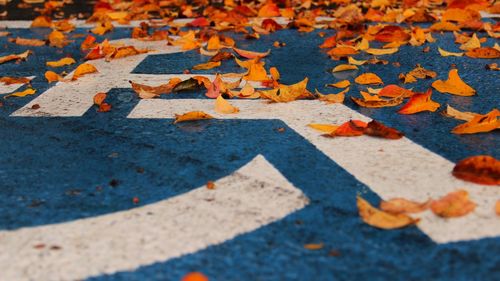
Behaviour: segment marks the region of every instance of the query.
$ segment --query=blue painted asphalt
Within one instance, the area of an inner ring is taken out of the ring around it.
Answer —
[[[141,205],[169,198],[229,174],[246,163],[257,154],[262,154],[292,183],[303,191],[312,201],[308,207],[278,222],[227,242],[187,256],[141,268],[136,271],[96,277],[95,280],[177,280],[188,271],[203,271],[213,280],[500,280],[500,238],[484,239],[477,241],[437,245],[414,227],[392,231],[380,231],[362,223],[357,214],[355,195],[360,193],[374,203],[379,201],[376,195],[280,121],[244,120],[214,120],[174,125],[169,120],[135,120],[125,118],[139,100],[130,89],[113,89],[108,96],[113,111],[103,114],[91,109],[81,118],[13,118],[8,115],[27,103],[32,97],[8,99],[0,110],[0,209],[0,230],[68,221],[133,208],[132,197],[139,197]],[[438,40],[427,54],[420,51],[423,47],[402,47],[399,53],[381,58],[401,62],[401,68],[391,65],[361,66],[359,72],[339,74],[338,79],[353,78],[363,72],[375,72],[388,84],[397,82],[398,73],[412,70],[416,63],[437,72],[439,79],[445,79],[452,63],[457,65],[461,77],[480,93],[475,97],[456,97],[435,92],[433,99],[444,105],[448,103],[458,109],[484,113],[499,105],[498,72],[484,70],[485,65],[494,61],[438,56],[437,46],[450,51],[456,50],[451,34],[435,35]],[[423,113],[407,116],[396,114],[397,108],[361,109],[346,99],[346,105],[402,131],[412,140],[453,162],[471,155],[486,154],[500,158],[499,132],[467,136],[452,135],[449,131],[460,122],[434,113]],[[330,91],[322,85],[336,81],[329,70],[340,62],[331,61],[317,46],[324,40],[315,33],[299,34],[295,31],[284,30],[255,41],[243,41],[239,48],[262,51],[272,48],[272,53],[266,60],[266,66],[275,66],[281,71],[284,83],[293,83],[310,77],[309,90]],[[0,65],[0,75],[37,76],[32,84],[41,94],[48,86],[44,79],[45,62],[69,54],[76,59],[82,59],[78,40],[62,51],[49,47],[30,48],[37,54],[18,65],[11,63]],[[151,56],[135,69],[135,73],[178,73],[207,59],[193,52],[183,54]],[[47,32],[43,30],[10,30],[16,37],[43,37]],[[8,43],[0,37],[3,55],[28,49]],[[318,251],[304,250],[302,244],[324,242],[325,248]],[[410,87],[422,92],[430,86],[431,80],[420,80]],[[119,29],[107,37],[115,39],[129,37],[129,29]],[[203,97],[202,92],[169,95],[164,98]],[[287,43],[286,47],[278,49],[271,47],[275,40]],[[350,95],[356,95],[362,86],[351,87]],[[222,71],[236,71],[235,65],[229,64]],[[113,179],[119,184],[113,187],[109,184]],[[287,128],[283,133],[276,130],[282,127]],[[68,72],[76,66],[67,66]]]

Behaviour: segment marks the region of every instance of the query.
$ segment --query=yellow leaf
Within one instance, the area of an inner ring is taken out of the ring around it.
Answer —
[[[319,92],[316,89],[316,93],[318,96],[320,101],[324,101],[327,103],[343,103],[345,98],[345,94],[349,91],[349,88],[347,88],[336,94],[323,94]]]
[[[366,101],[383,101],[383,99],[382,99],[376,94],[373,95],[373,96],[366,92],[362,91],[360,91],[360,93],[362,96],[365,102]]]
[[[500,111],[497,109],[495,109],[484,115],[478,115],[473,118],[469,121],[463,124],[456,126],[452,131],[453,133],[458,134],[472,134],[476,133],[487,132],[500,128]]]
[[[46,65],[50,67],[59,67],[67,65],[70,65],[76,63],[76,62],[73,58],[65,57],[67,58],[63,58],[57,61],[52,61],[46,62]]]
[[[226,100],[221,96],[223,95],[219,95],[216,99],[215,104],[215,111],[219,113],[226,114],[230,114],[237,113],[239,112],[239,108],[233,106]]]
[[[214,118],[210,115],[204,112],[200,111],[192,111],[180,115],[176,114],[175,115],[175,119],[174,124],[181,122],[191,121],[200,120],[210,119]]]
[[[450,56],[460,57],[463,56],[464,53],[460,53],[450,52],[444,50],[439,47],[438,46],[438,50],[441,56],[445,57]]]
[[[348,80],[344,80],[340,81],[336,83],[331,84],[327,84],[327,86],[329,86],[339,88],[345,88],[350,86],[350,81]]]
[[[457,190],[459,191],[452,192],[441,198],[437,200],[432,201],[430,207],[433,213],[441,217],[449,218],[452,217],[458,217],[463,216],[471,212],[475,209],[476,205],[475,203],[469,200],[469,196],[467,191],[463,190]]]
[[[419,219],[414,219],[404,214],[391,214],[380,210],[374,207],[365,200],[358,196],[357,199],[357,205],[360,216],[364,222],[372,226],[383,229],[393,229],[405,227],[417,223]]]
[[[56,30],[54,30],[49,34],[48,38],[50,45],[51,46],[55,47],[62,48],[69,44],[72,41],[67,40],[66,35],[63,35],[65,34],[61,32]]]
[[[430,200],[426,202],[421,203],[412,201],[402,198],[396,198],[386,201],[382,201],[380,204],[380,210],[393,214],[408,213],[417,213],[421,212],[425,210],[429,207]]]
[[[352,65],[362,65],[366,63],[368,61],[366,60],[357,60],[352,57],[348,57],[348,63]]]
[[[370,84],[383,84],[383,83],[382,79],[375,74],[373,73],[364,73],[355,78],[355,82],[359,84],[365,85]]]
[[[260,91],[262,98],[269,99],[275,102],[288,102],[303,98],[311,98],[314,96],[307,91],[306,87],[308,82],[308,78],[305,79],[298,83],[291,85],[286,85],[280,84],[277,89],[275,89],[264,91]]]
[[[32,95],[36,93],[36,90],[31,88],[29,88],[25,90],[20,92],[16,92],[11,94],[4,97],[4,99],[10,97],[24,97],[30,95]]]
[[[480,40],[478,38],[475,33],[474,33],[472,37],[465,43],[460,46],[459,48],[466,51],[478,48],[482,47],[481,46]]]
[[[376,55],[386,55],[393,54],[399,51],[399,48],[395,48],[381,49],[369,48],[371,49],[366,49],[365,52],[369,54]]]
[[[312,124],[308,124],[308,126],[316,130],[329,134],[334,132],[339,126],[337,125],[328,124],[310,123]]]
[[[212,36],[211,36],[207,43],[207,50],[218,50],[222,48],[221,43],[220,45],[220,40],[219,36],[215,35],[214,35]]]
[[[92,32],[93,33],[99,35],[103,35],[108,32],[112,30],[115,27],[108,21],[104,21],[106,22],[101,22],[96,24],[96,27],[91,30]]]
[[[87,74],[98,72],[96,68],[92,65],[88,63],[84,63],[84,64],[79,65],[74,72],[72,79],[72,80],[76,80],[81,77]]]
[[[339,65],[337,65],[337,66],[333,68],[332,72],[338,72],[352,70],[356,70],[359,68],[355,65],[343,64]]]
[[[458,69],[452,69],[449,73],[448,78],[449,79],[445,81],[441,80],[434,81],[431,86],[442,93],[448,93],[461,96],[471,96],[475,95],[476,91],[471,87],[461,80],[458,74]]]
[[[61,76],[56,73],[52,71],[46,71],[45,76],[49,84],[50,83],[60,81],[63,79]]]
[[[193,68],[191,69],[198,70],[208,70],[213,68],[218,67],[221,65],[221,61],[216,61],[218,62],[209,62],[200,64],[193,66]]]

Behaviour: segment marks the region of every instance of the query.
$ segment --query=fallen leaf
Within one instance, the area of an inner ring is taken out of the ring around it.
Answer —
[[[222,64],[221,63],[220,61],[212,62],[214,61],[210,62],[209,62],[196,65],[191,68],[194,70],[208,70],[213,68],[218,67]]]
[[[308,243],[310,244],[305,244],[304,247],[305,249],[310,250],[319,250],[323,248],[324,246],[324,244],[322,243]]]
[[[180,115],[176,114],[175,115],[175,119],[174,124],[182,122],[190,121],[201,120],[211,119],[214,118],[210,115],[204,112],[200,111],[192,111]]]
[[[98,35],[103,35],[108,32],[112,30],[113,30],[114,27],[111,22],[107,21],[106,21],[95,24],[97,25],[92,29],[91,32]]]
[[[36,90],[31,88],[28,88],[23,91],[13,93],[5,96],[4,99],[11,97],[24,97],[30,95],[32,95],[36,93]]]
[[[25,60],[31,53],[32,52],[28,50],[24,52],[19,54],[11,54],[6,56],[0,57],[0,64],[14,60]]]
[[[101,105],[104,101],[106,99],[107,95],[106,93],[100,92],[101,93],[97,93],[93,98],[93,100],[94,104],[99,105]]]
[[[434,81],[431,86],[442,93],[448,93],[461,96],[471,96],[475,95],[476,91],[471,87],[461,80],[458,74],[458,69],[451,69],[448,75],[448,80],[445,81],[441,80]]]
[[[486,155],[475,156],[469,157],[458,162],[455,166],[452,173],[454,176],[462,180],[486,185],[500,185],[500,160],[494,158],[494,157]]]
[[[44,76],[48,82],[48,83],[57,82],[63,80],[63,77],[56,73],[52,71],[46,71]]]
[[[404,214],[393,214],[382,211],[374,207],[365,200],[359,196],[357,198],[357,205],[360,216],[364,222],[374,227],[385,229],[395,229],[405,227],[417,223],[419,219],[414,219]]]
[[[76,68],[73,75],[72,80],[76,80],[85,75],[92,73],[98,72],[98,70],[91,64],[87,63],[83,63]]]
[[[376,55],[386,55],[393,54],[399,51],[399,48],[392,48],[380,49],[370,48],[363,51],[369,54]]]
[[[495,204],[495,212],[497,216],[500,216],[500,200],[497,200]]]
[[[107,59],[108,61],[114,59],[122,58],[136,55],[146,53],[149,51],[147,50],[139,50],[137,49],[133,46],[125,46],[121,47],[115,48],[114,49],[111,53],[107,55]],[[106,53],[106,51],[103,52]]]
[[[261,58],[265,57],[270,54],[271,50],[270,49],[266,52],[257,52],[240,49],[234,47],[232,48],[239,56],[250,59]]]
[[[71,41],[67,39],[65,34],[59,31],[55,30],[54,30],[48,35],[49,45],[51,46],[59,48],[62,48],[69,44]]]
[[[478,115],[473,118],[469,121],[460,125],[456,126],[452,131],[453,133],[458,134],[472,134],[476,133],[487,132],[500,128],[500,112],[498,109],[494,109],[488,113],[484,115]]]
[[[353,70],[358,70],[358,67],[355,65],[344,64],[340,64],[333,68],[332,71],[333,73],[338,72]]]
[[[30,78],[22,77],[12,77],[6,76],[0,78],[0,83],[3,83],[4,85],[19,84],[23,84],[30,83]]]
[[[366,128],[367,124],[368,123],[358,120],[349,120],[341,125],[335,130],[327,134],[326,134],[322,136],[329,137],[339,137],[337,136],[346,137],[351,137],[360,136],[364,134],[364,129]]]
[[[104,102],[99,105],[98,112],[109,112],[111,110],[112,106],[109,104]]]
[[[327,84],[327,86],[339,88],[344,88],[349,87],[351,83],[350,82],[349,80],[344,80],[340,81],[336,83],[331,84]]]
[[[338,125],[326,124],[310,123],[312,124],[308,124],[308,126],[316,130],[324,133],[329,134],[333,133],[335,130],[339,128],[339,126]]]
[[[348,57],[348,63],[352,65],[362,65],[366,63],[368,61],[366,60],[357,60],[352,57]]]
[[[288,102],[304,98],[315,98],[311,93],[307,91],[306,87],[308,82],[308,77],[303,80],[295,84],[291,85],[286,85],[280,84],[278,88],[270,90],[264,91],[260,91],[261,97],[267,99],[269,99],[275,102]]]
[[[471,212],[475,210],[476,204],[469,200],[469,196],[467,191],[463,190],[459,190],[454,192],[449,193],[445,196],[437,200],[433,200],[430,205],[430,208],[434,214],[445,218],[460,217],[466,215]]]
[[[221,62],[221,61],[230,59],[234,57],[234,56],[232,53],[223,51],[218,51],[216,54],[212,55],[212,56],[209,60],[209,62]],[[199,49],[202,50],[202,48]]]
[[[413,96],[414,94],[415,93],[410,90],[406,89],[399,86],[398,85],[390,84],[381,89],[378,93],[379,96],[386,97],[396,98],[397,97],[402,96],[405,98]]]
[[[50,28],[52,25],[51,19],[47,16],[37,16],[32,22],[30,26],[31,27],[41,27]]]
[[[365,85],[372,84],[383,84],[383,82],[381,78],[375,74],[373,73],[364,73],[355,78],[355,80],[354,81],[359,84]]]
[[[459,120],[470,121],[475,117],[479,115],[479,114],[471,112],[463,112],[458,110],[454,108],[449,105],[447,105],[447,107],[445,111],[443,111],[443,115],[454,118]]]
[[[449,52],[444,50],[439,47],[438,46],[438,50],[441,56],[446,57],[451,56],[460,57],[464,55],[464,53]]]
[[[390,99],[372,100],[366,100],[353,97],[350,98],[358,105],[364,107],[370,108],[374,108],[389,107],[396,106],[402,103],[404,99],[403,98],[402,96]]]
[[[50,67],[59,67],[69,65],[76,63],[76,62],[73,58],[67,57],[65,58],[63,58],[57,61],[50,61],[46,62],[46,65]]]
[[[219,95],[216,99],[215,104],[215,111],[219,113],[226,114],[230,114],[237,113],[239,112],[239,108],[233,106],[226,100],[221,96],[223,95]]]
[[[397,112],[403,114],[414,114],[419,112],[426,111],[435,112],[440,106],[440,104],[432,100],[431,101],[432,89],[428,89],[425,93],[417,93],[410,97],[409,101]]]
[[[475,33],[474,33],[472,37],[466,42],[459,47],[462,50],[467,51],[481,47],[481,44],[478,38]]]
[[[482,47],[484,48],[479,48],[468,50],[465,54],[466,56],[474,58],[478,58],[489,59],[500,58],[500,50],[490,47]]]
[[[209,278],[207,277],[203,274],[199,272],[192,272],[187,274],[180,280],[183,281],[209,281]]]
[[[42,46],[46,45],[46,41],[37,39],[31,39],[16,37],[18,38],[9,38],[8,41],[15,44],[25,46]]]
[[[159,85],[157,86],[152,86],[136,83],[132,81],[129,81],[130,85],[131,83],[132,88],[141,99],[148,99],[155,98],[161,95],[162,94],[168,94],[172,92],[175,86],[181,82],[179,78],[172,78],[174,79],[170,79],[168,83]],[[196,80],[195,81],[197,84]]]
[[[388,127],[379,122],[375,120],[371,120],[364,129],[363,133],[370,136],[383,138],[388,139],[398,139],[403,138],[404,134],[393,128]]]
[[[318,95],[318,99],[327,103],[343,103],[345,99],[345,95],[348,91],[349,93],[349,88],[347,88],[336,94],[323,94],[319,92],[316,89],[316,94]]]
[[[425,202],[421,203],[420,202],[416,202],[402,198],[396,198],[386,201],[382,201],[380,204],[380,210],[393,214],[412,213],[419,213],[424,211],[428,209],[431,201],[429,200]]]

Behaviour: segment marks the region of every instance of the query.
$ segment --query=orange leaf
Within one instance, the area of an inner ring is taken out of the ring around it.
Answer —
[[[471,87],[461,80],[458,74],[458,69],[452,69],[449,73],[448,78],[449,79],[445,81],[441,80],[434,81],[431,86],[442,93],[448,93],[461,96],[471,96],[475,95],[476,91]]]
[[[278,6],[270,1],[266,4],[261,6],[261,7],[258,12],[258,17],[278,17],[280,16],[280,12]]]
[[[176,114],[175,115],[175,119],[174,124],[181,122],[191,121],[200,120],[210,119],[214,118],[210,115],[204,112],[200,111],[192,111],[180,115]]]
[[[466,56],[474,58],[480,58],[489,59],[500,58],[500,50],[490,47],[483,47],[481,48],[477,48],[469,50],[465,53]]]
[[[452,192],[441,198],[437,200],[432,200],[430,207],[432,212],[441,217],[447,218],[454,217],[458,217],[463,216],[471,212],[475,209],[476,205],[475,203],[469,200],[468,192],[464,190],[457,190],[459,191]]]
[[[109,104],[104,102],[99,105],[98,113],[99,112],[108,112],[111,110],[112,106]]]
[[[498,160],[493,157],[485,155],[469,157],[458,162],[455,166],[452,172],[454,176],[463,180],[480,184],[491,185],[500,185],[500,160]]]
[[[36,90],[31,88],[29,88],[23,91],[13,93],[6,96],[4,96],[4,99],[11,97],[24,97],[30,95],[32,95],[36,93]]]
[[[327,103],[343,103],[345,98],[345,94],[349,91],[349,88],[347,88],[336,94],[325,94],[319,93],[316,89],[316,93],[318,96],[320,101],[324,101]]]
[[[323,248],[324,246],[324,244],[322,243],[308,243],[310,244],[305,244],[304,247],[305,249],[310,250],[319,250]]]
[[[45,16],[37,16],[32,22],[30,26],[31,27],[45,27],[50,28],[52,25],[51,20],[49,17]]]
[[[112,30],[115,27],[109,21],[105,21],[103,22],[97,23],[95,28],[91,29],[92,33],[99,35],[103,35],[108,32]]]
[[[176,78],[172,78],[174,79],[169,80],[169,83],[163,84],[157,86],[153,86],[145,85],[133,82],[134,81],[129,81],[130,85],[131,83],[132,88],[141,99],[148,99],[155,98],[162,94],[166,94],[170,93],[175,86],[180,82],[180,79]]]
[[[405,227],[417,223],[419,219],[414,219],[404,214],[393,214],[382,211],[374,207],[364,199],[358,196],[357,199],[357,205],[360,216],[364,222],[372,226],[383,229],[395,229]]]
[[[500,128],[500,111],[497,109],[495,109],[484,115],[478,115],[468,122],[462,124],[455,127],[452,132],[456,134],[472,134],[476,133],[487,132]]]
[[[237,113],[239,112],[239,108],[233,106],[226,100],[221,96],[223,95],[219,95],[216,99],[215,104],[215,111],[219,113],[226,114],[230,114]]]
[[[209,281],[208,277],[207,277],[203,274],[199,272],[192,272],[187,274],[180,280],[183,281]]]
[[[351,120],[347,122],[346,122],[341,125],[335,130],[323,136],[328,137],[333,137],[340,136],[347,137],[360,136],[364,134],[364,130],[367,125],[368,124],[364,122],[359,120]]]
[[[402,28],[403,27],[390,25],[391,26],[386,26],[379,30],[375,35],[375,40],[378,41],[387,43],[392,42],[398,41],[401,42],[407,41],[410,39],[410,35]]]
[[[495,206],[495,212],[497,216],[500,216],[500,200],[497,200]]]
[[[250,59],[259,58],[261,58],[265,57],[269,55],[271,51],[270,49],[266,52],[257,52],[251,51],[235,48],[233,46],[233,49],[239,56]]]
[[[345,57],[353,55],[358,54],[358,52],[355,48],[346,46],[338,46],[334,48],[327,52],[328,55],[335,57]]]
[[[479,116],[480,114],[475,113],[471,112],[463,112],[458,110],[454,108],[449,105],[447,105],[447,107],[445,111],[443,113],[444,116],[451,117],[460,120],[467,121],[471,121],[475,116]]]
[[[303,98],[311,98],[314,96],[306,89],[308,81],[308,77],[303,80],[295,84],[291,85],[286,85],[280,84],[278,88],[270,90],[264,91],[260,91],[262,98],[269,99],[275,102],[288,102]]]
[[[425,202],[421,203],[412,201],[402,198],[396,198],[386,201],[382,201],[380,204],[380,210],[393,214],[410,213],[418,213],[426,210],[429,206],[430,201]]]
[[[81,77],[87,74],[98,72],[98,71],[93,65],[86,63],[82,63],[84,64],[79,65],[74,72],[72,79],[72,80],[76,80]]]
[[[67,58],[63,58],[57,61],[50,61],[46,62],[46,65],[52,67],[59,67],[69,65],[76,63],[76,62],[73,58],[65,57]]]
[[[45,76],[49,84],[50,83],[60,81],[63,79],[61,76],[56,73],[52,71],[46,71]]]
[[[7,77],[1,77],[0,79],[0,83],[2,83],[6,85],[17,84],[25,84],[30,82],[31,81],[29,78],[23,77],[11,77],[5,76]]]
[[[330,134],[340,127],[336,125],[326,124],[310,123],[312,124],[308,124],[308,126],[314,129],[325,133]]]
[[[29,39],[17,37],[18,38],[9,38],[8,41],[15,44],[25,46],[41,46],[46,45],[46,41],[37,39]]]
[[[414,93],[410,90],[400,87],[397,85],[391,84],[389,85],[388,85],[383,88],[378,93],[379,96],[387,97],[391,97],[393,98],[401,96],[405,97],[411,97]]]
[[[61,32],[56,30],[54,30],[49,34],[48,38],[50,45],[51,46],[55,47],[62,48],[69,44],[72,41],[67,40],[66,35],[63,35],[65,34]]]
[[[94,96],[93,100],[94,104],[99,105],[101,105],[103,103],[107,96],[107,94],[105,93],[99,92],[101,93],[98,93]]]
[[[349,87],[351,83],[350,82],[349,80],[342,80],[336,83],[331,84],[327,84],[327,86],[339,88],[344,88]]]
[[[398,139],[403,138],[404,134],[393,128],[388,127],[379,122],[375,120],[372,120],[372,121],[368,123],[366,127],[364,129],[363,133],[370,136],[378,137],[388,139]]]
[[[383,84],[383,83],[382,79],[375,74],[373,73],[364,73],[355,78],[355,82],[359,84],[365,85],[372,84]]]
[[[114,49],[114,51],[109,55],[108,60],[113,59],[123,58],[126,57],[140,54],[149,52],[146,50],[139,50],[137,49],[133,46],[124,46],[122,47],[121,47]]]
[[[431,100],[432,90],[428,89],[426,93],[418,93],[411,96],[407,104],[404,105],[397,113],[404,114],[412,114],[424,111],[428,111],[435,112],[440,106],[440,104]]]
[[[364,107],[370,108],[374,108],[389,107],[396,106],[402,103],[404,99],[403,98],[402,96],[390,99],[372,100],[368,100],[352,97],[350,98],[358,105]]]

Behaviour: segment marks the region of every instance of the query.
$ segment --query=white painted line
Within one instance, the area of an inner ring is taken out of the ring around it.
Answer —
[[[339,124],[352,119],[370,121],[367,117],[341,104],[327,105],[318,101],[300,101],[270,104],[264,101],[254,100],[230,100],[231,104],[240,108],[240,112],[236,114],[221,115],[214,111],[214,101],[197,99],[167,100],[143,100],[133,109],[127,118],[174,118],[174,114],[197,110],[203,111],[221,119],[276,119],[281,120],[315,146],[326,155],[384,199],[399,197],[416,200],[424,201],[431,197],[436,198],[462,187],[469,191],[472,199],[479,205],[475,212],[462,218],[444,219],[434,216],[430,212],[423,214],[423,219],[417,226],[437,243],[443,243],[500,236],[500,221],[492,210],[496,200],[500,197],[500,189],[468,183],[454,178],[451,174],[454,164],[446,159],[405,138],[398,140],[387,140],[364,136],[355,138],[325,138],[318,132],[308,127],[308,123],[324,123]]]
[[[11,93],[17,90],[26,84],[15,84],[5,85],[5,84],[0,82],[0,95],[7,94]],[[36,76],[31,76],[26,78],[31,80]]]
[[[222,243],[237,236],[254,230],[283,218],[291,213],[303,208],[308,204],[308,200],[301,191],[288,182],[264,157],[259,155],[246,165],[230,175],[215,182],[216,189],[210,190],[203,186],[178,196],[146,206],[102,216],[78,220],[65,223],[0,232],[0,280],[80,280],[93,276],[137,269],[138,267],[164,261],[201,250],[213,245]],[[53,245],[61,246],[61,250],[50,250]],[[42,249],[37,249],[33,246],[42,244],[47,246]]]

